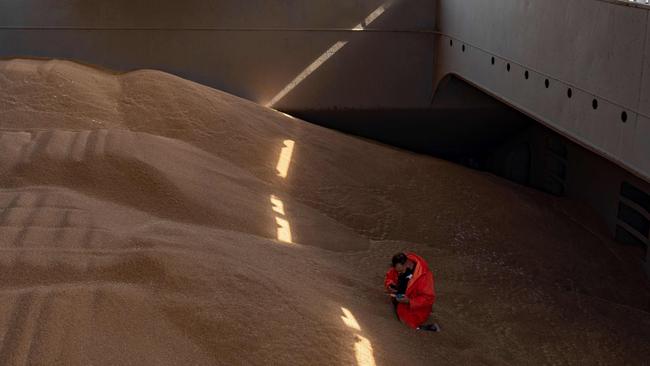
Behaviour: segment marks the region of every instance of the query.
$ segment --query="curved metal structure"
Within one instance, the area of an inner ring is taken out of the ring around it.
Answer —
[[[438,79],[450,73],[455,74],[566,136],[634,172],[646,180],[650,180],[650,60],[647,55],[650,48],[649,8],[628,6],[630,2],[585,0],[573,1],[522,1],[498,0],[487,2],[478,0],[450,1],[439,1],[439,32],[435,35],[438,59],[436,73]]]
[[[488,2],[477,0],[451,1],[439,0],[437,9],[436,56],[435,84],[453,74],[540,122],[570,140],[623,168],[618,169],[576,148],[569,147],[563,153],[538,143],[532,150],[552,157],[538,160],[551,167],[549,172],[541,173],[560,183],[562,193],[585,200],[597,209],[608,224],[611,233],[621,242],[646,247],[646,268],[650,274],[650,234],[648,228],[650,220],[650,137],[650,8],[641,2],[586,0],[564,1],[560,0],[532,1],[495,0]]]

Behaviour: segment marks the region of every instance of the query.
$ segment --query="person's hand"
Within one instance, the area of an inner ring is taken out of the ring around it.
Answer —
[[[395,295],[395,298],[398,303],[409,304],[410,302],[409,298],[405,296],[400,297],[396,297]]]
[[[387,294],[391,294],[391,295],[396,293],[397,291],[397,290],[391,287],[387,287],[386,289],[385,287],[385,291]]]

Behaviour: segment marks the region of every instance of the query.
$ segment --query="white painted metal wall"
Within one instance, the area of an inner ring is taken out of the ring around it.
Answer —
[[[646,180],[650,180],[650,60],[647,56],[650,46],[649,9],[643,6],[628,6],[628,2],[591,0],[490,0],[468,0],[462,1],[440,0],[438,4],[438,19],[436,80],[440,79],[449,73],[453,73],[535,118],[572,139],[630,170]]]

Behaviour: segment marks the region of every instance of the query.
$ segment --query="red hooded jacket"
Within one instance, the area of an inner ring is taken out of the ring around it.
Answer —
[[[406,253],[408,259],[416,263],[415,270],[412,277],[409,281],[405,295],[409,300],[409,304],[399,303],[397,307],[397,313],[401,321],[412,328],[416,328],[424,323],[427,319],[432,310],[432,307],[435,301],[434,282],[433,275],[424,259],[413,253]],[[391,284],[398,285],[398,273],[392,266],[385,275],[384,287],[388,290]]]

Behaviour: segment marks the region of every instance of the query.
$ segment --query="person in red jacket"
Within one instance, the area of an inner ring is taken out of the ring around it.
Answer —
[[[434,282],[433,275],[429,269],[428,265],[423,258],[413,253],[396,253],[392,259],[392,266],[386,274],[384,284],[386,291],[392,298],[398,318],[409,327],[420,330],[440,331],[437,323],[424,325],[432,311],[432,307],[435,301]]]

